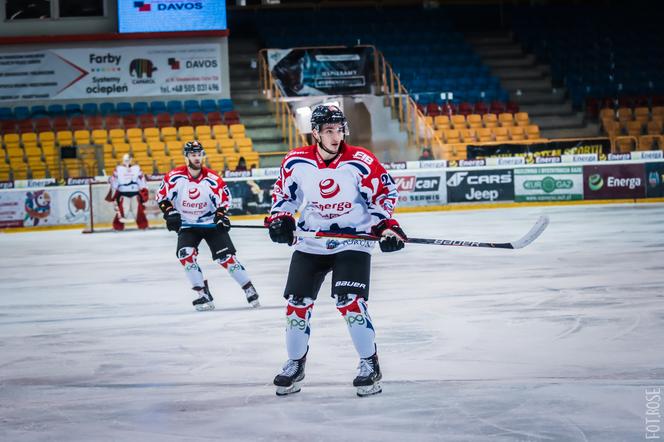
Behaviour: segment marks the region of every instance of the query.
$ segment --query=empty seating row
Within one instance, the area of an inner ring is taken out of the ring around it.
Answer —
[[[441,142],[446,144],[467,143],[476,143],[510,141],[537,140],[542,140],[538,125],[530,125],[525,127],[519,126],[509,127],[505,127],[457,129],[444,129],[436,130],[435,134]]]
[[[473,114],[466,116],[459,114],[450,116],[446,115],[438,115],[434,117],[429,116],[425,117],[425,121],[436,129],[475,129],[484,128],[507,127],[520,126],[524,127],[531,124],[528,113],[524,112],[517,112],[516,114],[508,113],[501,113],[497,115],[492,113],[488,113],[483,115]]]

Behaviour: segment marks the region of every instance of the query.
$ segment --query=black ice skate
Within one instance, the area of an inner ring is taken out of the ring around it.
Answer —
[[[193,287],[193,290],[197,292],[198,297],[192,303],[197,311],[205,311],[214,310],[215,307],[213,302],[213,298],[209,290],[208,283],[206,279],[204,282],[204,287]]]
[[[257,292],[255,288],[251,282],[250,282],[245,285],[241,288],[244,290],[247,300],[250,305],[255,308],[260,307],[259,297]]]
[[[372,357],[359,359],[358,374],[352,383],[357,389],[357,395],[361,397],[377,394],[383,392],[379,382],[382,378],[380,367],[378,362],[377,353],[375,353]]]
[[[273,383],[277,386],[276,395],[283,396],[299,392],[301,388],[299,384],[304,379],[305,375],[304,371],[306,360],[306,354],[301,359],[295,360],[289,359],[284,366],[281,373],[276,376]]]

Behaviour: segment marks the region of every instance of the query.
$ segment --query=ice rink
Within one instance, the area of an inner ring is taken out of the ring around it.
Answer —
[[[552,224],[537,241],[521,251],[409,245],[403,251],[388,254],[374,253],[370,306],[383,373],[383,394],[358,399],[352,386],[358,360],[344,323],[329,297],[329,277],[314,309],[306,376],[301,393],[283,398],[275,396],[272,380],[285,361],[283,289],[292,249],[270,242],[265,231],[232,229],[231,235],[261,297],[262,309],[250,310],[242,292],[224,270],[212,263],[206,245],[198,256],[215,298],[217,311],[196,313],[191,306],[192,293],[175,254],[176,235],[165,230],[84,235],[75,230],[0,235],[0,441],[355,441],[645,441],[647,409],[646,390],[664,386],[664,205],[658,204],[542,207],[406,214],[397,216],[410,236],[489,241],[517,240],[545,212]]]

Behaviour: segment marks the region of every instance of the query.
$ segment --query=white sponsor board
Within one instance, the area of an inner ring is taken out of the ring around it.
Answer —
[[[221,93],[221,61],[220,46],[215,44],[198,44],[194,45],[137,46],[98,48],[57,49],[26,53],[0,53],[0,101],[44,100],[158,96],[167,95],[217,94]]]

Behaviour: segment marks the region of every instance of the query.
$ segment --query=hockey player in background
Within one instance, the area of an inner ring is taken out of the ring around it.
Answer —
[[[107,201],[115,204],[116,213],[113,219],[112,226],[115,231],[119,231],[124,230],[125,223],[135,221],[139,229],[144,229],[148,228],[148,222],[145,212],[145,204],[148,200],[149,194],[145,178],[141,170],[139,165],[132,165],[132,157],[128,154],[124,154],[122,164],[118,165],[115,170],[109,181],[111,186],[106,198]]]
[[[199,311],[214,309],[213,297],[200,267],[197,262],[198,247],[202,240],[206,241],[212,254],[212,259],[228,271],[230,275],[243,289],[249,304],[253,307],[259,307],[258,295],[247,272],[236,256],[236,251],[228,232],[232,228],[227,213],[230,203],[230,192],[224,180],[211,170],[203,166],[205,153],[202,145],[197,140],[185,143],[183,150],[186,165],[175,168],[164,177],[156,197],[158,204],[164,215],[167,229],[178,233],[177,256],[182,265],[195,293],[194,306]]]
[[[394,181],[373,154],[366,149],[346,144],[343,140],[348,133],[347,121],[342,111],[336,106],[319,105],[313,110],[311,120],[314,144],[293,150],[283,160],[279,177],[274,186],[271,213],[265,220],[272,241],[295,246],[283,297],[287,298],[286,320],[286,341],[288,360],[274,380],[279,396],[300,391],[299,382],[303,379],[310,332],[310,319],[317,294],[326,275],[332,271],[332,296],[336,301],[336,307],[345,321],[355,348],[360,358],[357,376],[353,382],[359,396],[366,396],[382,392],[379,382],[382,377],[378,361],[374,327],[367,308],[369,293],[371,253],[374,241],[343,239],[306,239],[297,237],[296,226],[305,231],[322,231],[352,234],[372,234],[380,237],[379,245],[383,252],[396,251],[404,247],[405,234],[392,215],[398,197]],[[293,215],[301,209],[298,223]]]

